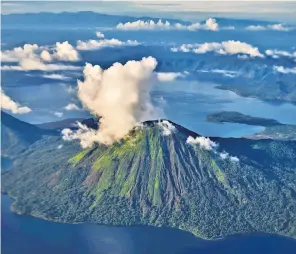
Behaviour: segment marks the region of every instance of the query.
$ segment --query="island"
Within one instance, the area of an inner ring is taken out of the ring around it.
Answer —
[[[252,139],[263,139],[286,140],[296,140],[296,125],[286,124],[281,123],[276,120],[267,118],[255,117],[248,115],[243,114],[235,111],[222,111],[220,112],[214,113],[207,116],[207,121],[221,124],[226,123],[234,123],[245,124],[255,126],[261,126],[266,127],[264,131],[247,136],[247,138]]]

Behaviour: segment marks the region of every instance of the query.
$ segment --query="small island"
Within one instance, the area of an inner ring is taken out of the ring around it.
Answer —
[[[235,123],[266,127],[264,131],[247,136],[247,138],[252,139],[264,139],[287,140],[296,140],[296,125],[286,124],[281,123],[276,120],[267,118],[255,117],[248,115],[243,114],[235,111],[221,111],[223,112],[214,113],[207,116],[207,121],[221,124],[226,123]]]
[[[207,116],[207,121],[218,123],[226,123],[224,122],[233,123],[237,123],[250,125],[267,127],[274,126],[283,125],[283,124],[273,119],[263,118],[259,117],[255,117],[248,115],[243,114],[235,111],[221,111],[223,112],[214,113]]]

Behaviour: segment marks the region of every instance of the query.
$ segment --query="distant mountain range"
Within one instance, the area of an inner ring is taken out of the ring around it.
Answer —
[[[36,26],[36,20],[40,20],[40,17],[42,17],[42,23],[43,27],[51,27],[58,26],[62,27],[73,26],[74,23],[76,27],[90,27],[115,26],[119,23],[132,22],[138,20],[152,20],[156,22],[162,17],[157,18],[145,17],[135,17],[119,15],[111,15],[99,13],[88,11],[82,11],[80,12],[72,12],[50,13],[45,12],[37,13],[33,13],[11,14],[2,15],[2,26],[6,28],[15,27]],[[264,25],[271,24],[271,22],[265,21],[249,20],[243,19],[215,18],[219,23],[224,26],[230,26],[234,23],[240,27],[244,27],[251,24]],[[191,22],[183,21],[179,19],[172,19],[162,18],[162,20],[166,20],[173,24],[175,23],[190,24]]]
[[[263,232],[275,233],[296,238],[296,141],[253,140],[238,138],[211,138],[211,147],[201,144],[210,141],[177,124],[168,121],[170,132],[164,132],[163,121],[149,121],[131,131],[125,138],[109,147],[97,145],[90,149],[82,150],[76,142],[63,142],[60,136],[42,134],[29,142],[26,149],[13,158],[13,163],[9,170],[2,173],[2,190],[15,199],[13,210],[18,213],[31,215],[45,219],[68,223],[87,222],[118,225],[148,225],[173,227],[185,230],[201,237],[210,239],[238,233]],[[2,126],[6,126],[6,134],[17,130],[22,134],[17,136],[20,140],[33,134],[28,129],[38,133],[40,129],[6,115],[2,120]],[[14,146],[17,150],[17,144],[22,142],[17,141]],[[13,122],[10,126],[6,121]],[[26,130],[20,127],[26,125]]]

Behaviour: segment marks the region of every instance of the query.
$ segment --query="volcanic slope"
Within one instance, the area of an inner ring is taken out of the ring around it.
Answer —
[[[125,138],[109,147],[98,145],[90,149],[84,150],[50,169],[44,166],[33,167],[29,166],[37,156],[33,150],[18,168],[22,170],[13,169],[3,175],[3,189],[16,200],[13,206],[14,211],[62,222],[88,222],[118,225],[149,225],[174,227],[189,231],[202,238],[214,238],[238,233],[263,232],[276,233],[296,238],[296,142],[265,140],[231,139],[211,138],[211,146],[204,145],[209,141],[181,126],[168,121],[149,121],[132,130]],[[186,142],[191,135],[191,143]]]

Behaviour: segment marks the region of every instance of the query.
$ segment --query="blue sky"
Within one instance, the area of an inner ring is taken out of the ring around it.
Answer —
[[[291,23],[296,22],[296,1],[239,1],[235,2],[223,1],[132,1],[128,2],[124,1],[37,1],[2,1],[2,14],[19,13],[57,12],[68,11],[72,12],[83,11],[90,11],[113,14],[124,14],[132,16],[141,16],[145,15],[154,16],[159,16],[167,18],[180,18],[190,20],[196,20],[196,14],[199,13],[199,18],[200,19],[208,16],[242,18],[251,18],[283,21]],[[200,12],[204,13],[204,17],[200,16]]]

